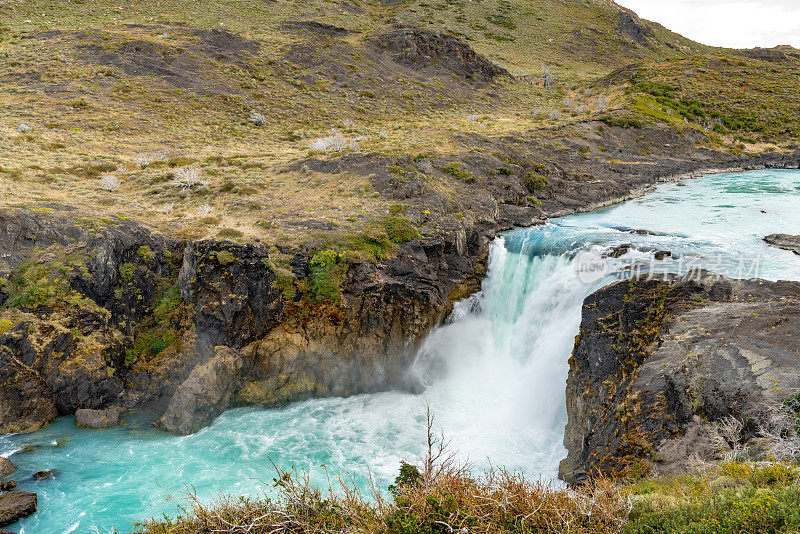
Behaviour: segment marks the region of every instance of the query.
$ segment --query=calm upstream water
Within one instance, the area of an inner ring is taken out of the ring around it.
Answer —
[[[129,420],[129,426],[100,431],[78,430],[72,417],[61,418],[54,425],[31,435],[0,436],[0,456],[9,456],[18,466],[19,489],[39,493],[39,512],[10,528],[27,534],[129,530],[132,521],[175,512],[174,505],[163,501],[184,483],[194,486],[198,494],[208,499],[220,493],[253,494],[270,490],[269,458],[285,468],[294,465],[312,470],[312,479],[324,484],[323,464],[333,473],[352,474],[358,483],[365,484],[370,473],[383,488],[393,480],[401,460],[416,460],[424,450],[425,406],[429,402],[436,415],[436,424],[478,471],[493,463],[547,479],[556,477],[558,461],[566,455],[562,442],[565,419],[565,386],[569,356],[579,324],[581,303],[586,294],[636,268],[683,272],[697,266],[734,276],[800,280],[800,256],[767,246],[760,238],[773,232],[800,234],[800,171],[763,171],[711,176],[687,182],[686,187],[667,183],[643,198],[591,213],[551,220],[546,226],[511,231],[492,244],[489,271],[482,292],[458,304],[449,322],[433,331],[422,347],[411,372],[426,386],[420,395],[397,392],[308,401],[273,410],[239,409],[226,412],[211,426],[192,436],[175,437],[150,429],[146,421]],[[597,255],[622,243],[633,243],[633,251],[606,263],[608,270],[600,277],[587,276],[577,268],[589,252]],[[54,479],[36,482],[29,475],[44,468],[58,471]],[[673,251],[674,259],[654,263],[653,252],[659,250]],[[633,229],[645,229],[659,235],[638,235]]]

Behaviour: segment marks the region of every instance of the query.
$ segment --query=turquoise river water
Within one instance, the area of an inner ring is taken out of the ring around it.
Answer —
[[[43,534],[128,531],[133,521],[175,512],[174,505],[164,500],[184,483],[193,485],[199,495],[209,499],[221,492],[244,495],[270,491],[268,457],[285,468],[293,464],[310,470],[313,481],[324,483],[323,464],[333,473],[352,474],[356,482],[364,485],[370,472],[383,489],[393,480],[401,460],[417,460],[423,451],[426,403],[434,410],[437,424],[464,458],[468,458],[478,470],[498,464],[552,481],[566,452],[563,446],[567,361],[579,326],[581,301],[594,290],[639,268],[683,272],[697,266],[733,276],[800,280],[800,256],[768,246],[760,238],[771,233],[800,234],[800,171],[760,171],[709,176],[680,185],[666,184],[642,198],[590,213],[550,220],[545,226],[510,231],[492,244],[488,274],[481,292],[459,303],[448,321],[429,334],[409,372],[424,385],[422,394],[395,392],[307,401],[272,410],[238,409],[227,411],[209,427],[193,435],[179,438],[151,429],[146,421],[129,420],[127,426],[98,431],[77,430],[71,417],[61,418],[49,427],[33,434],[0,436],[0,456],[10,457],[20,468],[15,476],[20,488],[39,494],[39,512],[7,529],[27,534]],[[601,261],[603,269],[595,276],[580,268],[611,246],[633,243],[632,251],[617,259]],[[55,478],[36,482],[29,475],[43,469],[56,469]],[[672,250],[674,259],[654,263],[653,251]],[[641,228],[659,235],[630,233]]]

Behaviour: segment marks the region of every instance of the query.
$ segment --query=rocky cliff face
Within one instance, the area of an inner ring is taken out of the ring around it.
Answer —
[[[11,211],[0,214],[0,248],[4,251],[0,356],[0,432],[30,432],[50,423],[55,417],[82,409],[143,407],[157,402],[168,406],[156,424],[168,431],[186,434],[200,429],[228,407],[242,404],[267,406],[312,396],[347,395],[402,385],[403,372],[419,340],[441,318],[451,292],[474,277],[480,261],[480,246],[458,248],[444,239],[422,239],[402,245],[398,255],[380,264],[353,259],[335,264],[341,293],[332,300],[316,298],[308,286],[331,273],[315,269],[310,251],[270,249],[261,245],[212,241],[182,242],[155,235],[138,225],[121,219],[92,220],[59,205],[44,209]]]
[[[570,363],[567,391],[568,422],[564,439],[570,455],[560,465],[560,477],[572,484],[594,474],[635,474],[653,470],[657,473],[681,472],[696,463],[742,452],[752,457],[780,454],[781,440],[796,439],[793,414],[788,428],[781,428],[783,412],[797,408],[790,401],[800,387],[800,349],[794,339],[800,327],[800,284],[792,282],[769,282],[758,280],[730,280],[706,272],[680,278],[671,276],[655,280],[637,279],[615,283],[592,294],[584,303],[581,328]]]

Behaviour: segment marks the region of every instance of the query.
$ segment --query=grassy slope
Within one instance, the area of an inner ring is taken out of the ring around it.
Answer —
[[[766,61],[700,45],[653,24],[640,37],[620,25],[620,9],[606,2],[567,0],[414,1],[393,6],[359,1],[262,2],[256,0],[196,3],[179,0],[124,5],[103,0],[83,1],[17,0],[0,6],[0,104],[6,112],[0,121],[0,203],[7,205],[54,202],[76,205],[89,214],[127,216],[188,237],[221,235],[225,237],[287,243],[305,240],[306,230],[292,223],[304,220],[327,221],[346,233],[356,231],[388,212],[390,206],[373,191],[366,176],[343,173],[323,176],[310,172],[283,172],[285,165],[309,157],[311,140],[338,128],[350,139],[359,137],[359,152],[385,154],[457,153],[454,133],[501,135],[527,132],[590,117],[608,107],[633,109],[649,120],[669,122],[698,134],[698,142],[731,150],[760,150],[796,141],[799,103],[798,60]],[[372,39],[397,23],[453,33],[513,75],[479,88],[447,73],[417,72],[393,62],[372,44]],[[198,166],[208,185],[187,191],[173,185],[178,167]],[[335,37],[285,26],[289,21],[322,21],[351,31]],[[241,41],[208,44],[197,30],[223,28],[242,35]],[[100,190],[97,180],[110,171],[123,182],[115,193]],[[544,68],[556,77],[555,86],[545,89],[538,82]],[[163,161],[142,168],[134,162],[142,152]],[[267,124],[258,127],[246,120],[253,110],[264,114]],[[25,133],[17,129],[21,121],[33,128]]]
[[[6,112],[0,123],[4,149],[0,154],[0,192],[3,204],[60,201],[99,215],[119,214],[142,219],[171,231],[189,227],[186,235],[242,234],[274,242],[303,238],[289,223],[299,218],[331,221],[345,228],[357,228],[388,209],[363,176],[341,175],[324,180],[307,173],[279,173],[286,164],[309,156],[310,138],[324,136],[335,126],[349,137],[366,136],[360,143],[360,151],[405,154],[455,152],[452,133],[505,134],[549,126],[548,113],[561,109],[569,119],[598,111],[597,94],[581,90],[593,80],[626,64],[707,51],[704,47],[659,28],[643,46],[618,28],[619,11],[613,6],[568,0],[492,0],[485,2],[413,2],[390,7],[379,3],[314,1],[303,3],[240,1],[195,3],[178,0],[123,5],[103,0],[71,2],[40,0],[0,5],[0,104]],[[369,40],[395,22],[451,32],[516,76],[480,89],[453,77],[416,73],[377,55]],[[254,54],[225,49],[225,58],[206,48],[195,29],[226,28],[261,46]],[[188,196],[172,185],[176,166],[197,164],[210,184]],[[285,21],[318,20],[352,30],[347,36],[332,37],[284,28]],[[166,153],[173,161],[141,168],[133,164],[137,153]],[[550,91],[527,81],[524,76],[539,76],[545,64],[558,81]],[[98,176],[112,171],[123,183],[114,194],[98,189]],[[246,120],[252,111],[264,113],[268,124],[259,128]],[[211,217],[197,209],[206,203],[215,209]],[[612,103],[620,89],[611,87],[607,96]],[[29,132],[18,132],[20,121],[33,127]]]

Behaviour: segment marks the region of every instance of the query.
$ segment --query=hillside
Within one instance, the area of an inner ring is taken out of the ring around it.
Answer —
[[[667,84],[689,66],[706,62],[709,49],[640,19],[612,4],[566,0],[412,3],[315,2],[220,2],[202,6],[179,1],[122,5],[100,1],[74,2],[65,10],[60,1],[11,2],[0,5],[1,105],[7,111],[0,126],[6,148],[0,155],[4,203],[17,205],[48,201],[72,205],[97,216],[122,215],[189,236],[257,237],[269,242],[303,239],[291,223],[300,220],[324,221],[316,226],[357,230],[389,208],[366,175],[349,170],[336,176],[321,176],[297,164],[312,155],[329,159],[341,155],[312,149],[313,139],[329,137],[334,127],[344,135],[342,151],[370,154],[456,156],[466,148],[457,136],[512,136],[582,120],[616,108],[634,108],[658,120],[676,121],[660,107],[651,108],[655,81]],[[723,135],[743,121],[751,129],[753,121],[724,107],[746,103],[751,114],[768,114],[783,122],[797,106],[791,80],[799,62],[745,58],[730,51],[715,51],[710,69],[697,68],[693,84],[668,95],[677,99],[707,99],[710,113],[725,113]],[[730,93],[738,84],[729,84],[722,95],[704,90],[721,77],[739,76],[739,63],[747,63],[756,93],[745,103]],[[631,64],[643,65],[632,82],[623,76],[603,77]],[[449,189],[453,176],[432,172],[441,188]],[[200,172],[176,186],[186,165]],[[113,174],[117,181],[98,185],[105,174]],[[771,133],[782,128],[771,124],[758,131]],[[747,134],[743,141],[763,141]],[[444,32],[431,41],[429,32]]]

